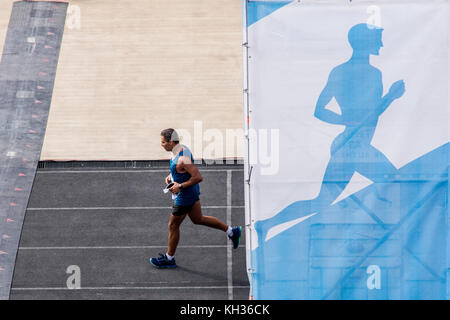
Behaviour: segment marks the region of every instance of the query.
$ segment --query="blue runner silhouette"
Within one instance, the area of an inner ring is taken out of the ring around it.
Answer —
[[[383,29],[373,25],[362,23],[352,27],[348,33],[348,40],[353,50],[351,58],[331,71],[326,85],[319,96],[316,106],[314,116],[327,123],[345,126],[345,130],[333,140],[330,152],[331,156],[325,172],[320,191],[317,197],[313,199],[294,202],[269,219],[257,221],[254,226],[258,234],[258,242],[260,246],[265,240],[268,231],[273,227],[302,217],[316,212],[325,206],[329,206],[337,199],[356,171],[376,183],[390,181],[388,179],[399,172],[383,153],[372,146],[371,142],[380,116],[393,102],[404,94],[405,90],[404,80],[400,80],[392,84],[387,94],[383,96],[382,72],[370,64],[370,55],[379,55],[381,47],[383,47],[382,38]],[[334,97],[341,109],[341,115],[327,109],[327,105]]]

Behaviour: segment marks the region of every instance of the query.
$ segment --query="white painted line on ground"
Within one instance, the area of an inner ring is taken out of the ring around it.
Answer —
[[[45,170],[39,171],[39,169],[35,172],[38,174],[49,174],[66,173],[70,174],[75,173],[73,174],[84,173],[152,173],[169,172],[169,169],[159,169],[139,170],[135,170],[131,169],[127,170],[69,170]],[[242,172],[244,169],[206,169],[198,168],[202,172],[228,172],[229,170],[234,171]]]
[[[227,269],[228,291],[228,300],[233,300],[233,289],[232,254],[232,246],[229,240],[227,247]],[[227,225],[232,226],[232,171],[228,169],[227,174],[227,208],[226,213]]]
[[[157,209],[155,210],[162,209],[170,209],[173,207],[62,207],[60,208],[27,208],[27,211],[49,211],[62,210],[60,211],[69,210],[148,210]],[[222,207],[225,208],[227,207]]]
[[[65,207],[59,208],[27,208],[27,211],[56,211],[61,210],[59,211],[72,210],[155,210],[168,209],[172,209],[172,207],[166,206],[162,207],[71,207],[63,208]],[[228,209],[228,206],[202,206],[203,209]],[[241,209],[245,208],[245,206],[231,206],[230,209]]]
[[[59,291],[69,291],[92,290],[179,290],[186,289],[190,290],[195,289],[227,289],[229,286],[193,286],[163,287],[158,287],[82,287],[79,289],[70,289],[62,287],[36,287],[26,288],[14,287],[10,289],[13,291],[52,291],[50,290]],[[250,287],[248,286],[235,286],[232,288],[239,289],[245,289]]]
[[[88,250],[115,249],[113,250],[122,249],[154,249],[163,248],[167,247],[167,243],[163,245],[141,246],[81,246],[59,247],[19,247],[19,250]],[[184,245],[182,246],[178,246],[178,248],[227,248],[227,245]]]

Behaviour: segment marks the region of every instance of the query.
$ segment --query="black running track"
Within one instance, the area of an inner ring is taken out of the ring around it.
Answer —
[[[12,299],[240,299],[248,299],[249,287],[245,262],[245,235],[243,235],[240,248],[233,250],[224,232],[196,225],[187,218],[181,227],[181,239],[176,255],[178,269],[158,270],[149,263],[148,258],[167,251],[167,228],[171,203],[170,195],[162,193],[164,178],[168,173],[168,165],[151,168],[79,168],[39,169],[36,174],[23,228],[10,297]],[[244,183],[242,166],[236,165],[218,166],[199,166],[204,179],[200,185],[203,214],[216,216],[224,222],[244,226]],[[70,266],[79,267],[81,289],[69,289],[74,283],[68,280],[74,273]]]
[[[232,251],[224,232],[193,225],[188,219],[183,223],[180,245],[176,257],[179,267],[174,270],[156,270],[150,264],[147,259],[167,250],[167,226],[171,203],[170,196],[162,193],[163,178],[168,174],[168,168],[105,167],[75,168],[54,166],[36,171],[43,141],[67,10],[67,3],[18,1],[14,3],[0,68],[0,299],[233,299],[247,299],[249,290],[245,262],[245,242],[236,250]],[[203,175],[201,201],[205,214],[212,215],[232,224],[244,225],[243,172],[241,166],[200,167]]]

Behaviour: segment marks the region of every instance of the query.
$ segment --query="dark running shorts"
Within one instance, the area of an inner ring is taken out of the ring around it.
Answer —
[[[172,214],[175,216],[180,216],[184,215],[188,213],[192,210],[192,208],[198,200],[197,201],[190,205],[179,205],[175,204],[173,205]]]

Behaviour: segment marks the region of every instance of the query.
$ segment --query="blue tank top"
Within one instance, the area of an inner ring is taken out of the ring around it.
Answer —
[[[170,159],[170,170],[173,182],[182,183],[187,181],[192,177],[188,172],[182,173],[178,173],[176,170],[176,165],[180,156],[187,155],[185,156],[190,156],[192,163],[195,163],[191,152],[186,146],[182,145],[182,149],[174,159]],[[182,188],[174,200],[175,204],[180,205],[191,205],[195,203],[199,199],[200,189],[198,184],[185,188]]]

